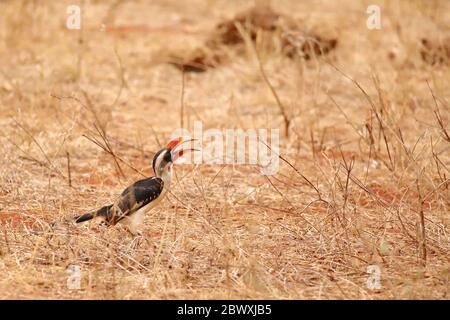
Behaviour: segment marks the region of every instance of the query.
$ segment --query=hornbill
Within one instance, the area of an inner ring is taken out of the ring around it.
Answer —
[[[155,176],[147,178],[137,181],[125,189],[114,203],[103,207],[98,210],[84,214],[75,218],[75,222],[79,223],[90,220],[97,217],[102,218],[107,225],[111,226],[120,223],[125,225],[132,235],[139,235],[138,229],[143,220],[144,214],[156,206],[162,200],[170,186],[172,175],[172,167],[174,162],[183,155],[186,149],[176,150],[183,143],[193,141],[193,139],[187,139],[184,137],[179,137],[170,141],[165,148],[158,151],[154,156],[152,164]],[[195,149],[188,149],[188,151],[195,151]]]

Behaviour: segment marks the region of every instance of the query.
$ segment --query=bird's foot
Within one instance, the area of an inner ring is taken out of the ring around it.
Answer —
[[[143,233],[138,232],[134,234],[133,233],[133,238],[130,243],[129,246],[130,249],[135,250],[142,244],[145,239],[144,238],[142,234]]]

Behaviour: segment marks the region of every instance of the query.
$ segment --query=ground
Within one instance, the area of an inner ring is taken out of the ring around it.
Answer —
[[[299,30],[318,39],[335,39],[337,45],[325,54],[287,55],[277,33],[250,30],[240,23],[239,48],[216,43],[211,62],[202,70],[181,70],[180,58],[188,60],[192,50],[208,50],[218,24],[254,7],[254,1],[28,1],[13,0],[0,2],[0,299],[20,298],[199,299],[211,298],[284,299],[449,299],[450,201],[449,192],[450,50],[449,39],[450,3],[446,1],[256,1],[256,7],[270,7],[280,15],[292,20]],[[280,168],[276,175],[263,176],[256,165],[177,164],[173,188],[165,200],[145,217],[142,241],[135,247],[125,229],[100,227],[96,222],[74,225],[71,218],[112,202],[129,183],[152,174],[151,159],[176,128],[192,128],[195,121],[202,121],[205,128],[257,128],[280,129]],[[80,30],[66,28],[68,5],[80,4],[82,21]],[[381,16],[381,30],[367,28],[367,7],[377,3]]]

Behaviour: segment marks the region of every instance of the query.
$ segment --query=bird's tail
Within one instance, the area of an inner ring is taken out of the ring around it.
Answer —
[[[84,214],[80,216],[75,217],[75,222],[78,223],[84,222],[92,219],[96,217],[107,217],[108,213],[112,207],[112,205],[107,205],[109,206],[105,206],[100,209],[96,211]]]

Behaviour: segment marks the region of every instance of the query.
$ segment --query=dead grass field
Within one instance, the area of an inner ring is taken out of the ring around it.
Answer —
[[[449,1],[272,1],[272,8],[293,21],[301,31],[337,41],[336,47],[325,55],[287,57],[278,37],[257,29],[253,35],[243,26],[240,36],[246,39],[238,48],[219,44],[213,49],[221,55],[203,72],[185,72],[184,90],[179,63],[197,49],[210,54],[207,44],[216,25],[255,5],[253,1],[83,1],[82,6],[82,31],[66,29],[66,7],[76,1],[0,1],[0,299],[42,299],[185,299],[225,298],[322,299],[449,299],[450,201],[449,192],[450,160],[450,86]],[[70,218],[111,202],[129,183],[151,173],[151,157],[181,123],[180,106],[184,105],[183,126],[190,128],[195,120],[202,120],[206,128],[281,128],[281,154],[292,166],[282,160],[277,175],[263,177],[255,166],[207,165],[178,165],[172,193],[145,218],[145,242],[135,249],[129,249],[130,236],[120,228],[103,229],[94,223],[74,226]],[[367,6],[375,2],[381,6],[382,30],[367,30]],[[81,290],[67,288],[68,266],[77,264],[81,270]],[[373,291],[366,286],[370,264],[381,268],[381,288]],[[114,157],[90,140],[96,139],[105,145],[96,128],[103,128]]]

